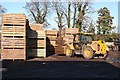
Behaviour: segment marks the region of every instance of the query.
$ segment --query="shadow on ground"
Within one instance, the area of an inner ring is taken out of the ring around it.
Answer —
[[[102,62],[98,61],[58,61],[60,62],[56,61],[33,61],[35,62],[31,61],[3,61],[2,64],[2,68],[4,68],[7,70],[3,71],[2,75],[2,79],[6,79],[6,78],[8,79],[12,78],[14,79],[19,78],[32,79],[34,78],[38,79],[43,78],[83,78],[87,79],[92,78],[103,78],[114,79],[118,79],[119,77],[119,73],[120,69],[108,63],[101,61]]]

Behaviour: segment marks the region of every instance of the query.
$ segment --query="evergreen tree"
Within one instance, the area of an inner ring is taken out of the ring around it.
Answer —
[[[114,16],[113,18],[110,14],[110,12],[107,7],[103,7],[105,8],[100,8],[100,10],[98,12],[98,17],[99,15],[97,23],[99,24],[97,26],[98,34],[107,34],[111,33],[112,29],[116,28],[115,27],[111,25],[113,25],[113,20]]]

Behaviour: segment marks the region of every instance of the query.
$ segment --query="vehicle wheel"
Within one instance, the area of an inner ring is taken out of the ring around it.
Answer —
[[[108,52],[107,51],[104,55],[103,53],[103,56],[99,56],[99,58],[103,59],[107,57],[108,56]]]
[[[71,57],[72,55],[72,50],[68,47],[66,47],[66,49],[65,53],[67,57]]]
[[[89,59],[93,58],[93,53],[94,53],[92,49],[90,47],[86,47],[84,50],[83,55],[85,59]]]

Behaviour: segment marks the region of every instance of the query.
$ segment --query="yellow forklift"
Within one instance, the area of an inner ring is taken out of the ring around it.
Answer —
[[[101,40],[95,41],[93,41],[93,35],[95,34],[91,33],[76,33],[78,34],[73,34],[74,37],[73,42],[69,43],[64,46],[64,52],[66,53],[64,53],[67,57],[71,57],[78,54],[82,54],[85,59],[90,59],[95,57],[102,58],[106,58],[108,54],[109,49],[106,44],[105,41]]]

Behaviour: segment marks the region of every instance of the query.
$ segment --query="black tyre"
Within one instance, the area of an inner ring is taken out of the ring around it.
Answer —
[[[89,59],[93,58],[93,53],[94,53],[92,49],[89,47],[85,47],[83,53],[83,55],[85,59]]]

